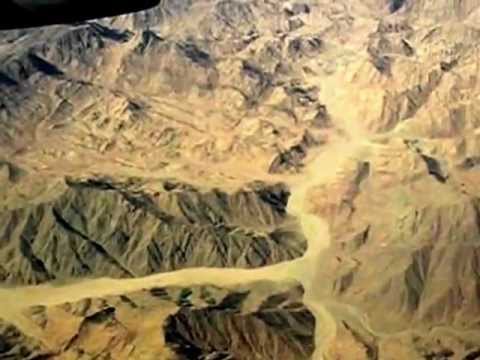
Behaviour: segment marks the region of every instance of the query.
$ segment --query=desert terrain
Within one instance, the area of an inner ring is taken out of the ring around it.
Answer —
[[[162,0],[157,8],[138,13],[75,24],[0,32],[0,359],[62,359],[335,360],[480,360],[480,0],[296,0]]]

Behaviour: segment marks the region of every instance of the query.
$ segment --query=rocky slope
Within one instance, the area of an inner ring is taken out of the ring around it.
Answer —
[[[478,328],[478,283],[478,198],[465,180],[467,176],[472,176],[471,170],[465,170],[462,159],[458,168],[450,167],[449,161],[419,144],[392,141],[387,144],[379,144],[376,150],[362,161],[354,160],[337,181],[335,193],[325,187],[316,188],[312,197],[323,201],[313,200],[316,213],[329,217],[335,239],[334,244],[325,255],[329,259],[329,265],[319,271],[329,273],[330,285],[320,291],[327,296],[333,295],[340,301],[356,305],[368,313],[372,323],[385,330],[397,331],[413,324],[422,327],[448,323],[461,329]],[[387,318],[381,314],[393,309],[393,313]],[[407,173],[401,169],[410,169]]]
[[[66,321],[60,310],[47,309],[53,327],[29,333],[31,320],[7,319],[0,333],[0,353],[15,358],[33,356],[43,349],[62,359],[67,339],[72,343],[66,357],[160,358],[241,359],[309,358],[342,359],[480,359],[479,140],[479,1],[386,0],[330,1],[164,0],[159,7],[146,12],[79,24],[0,33],[0,278],[4,284],[24,285],[86,277],[135,278],[189,268],[258,268],[279,263],[286,265],[252,275],[288,274],[304,284],[306,295],[281,295],[246,311],[215,305],[189,306],[188,301],[166,306],[170,310],[155,319],[155,326],[166,326],[163,339],[151,344],[158,352],[129,355],[131,335],[147,348],[152,326],[133,336],[129,331],[138,318],[131,314],[127,326],[111,310],[87,315]],[[330,247],[306,267],[303,256],[315,241],[315,223],[306,229],[312,216],[326,221],[330,229]],[[315,304],[321,304],[336,325],[336,334],[321,355],[314,352],[322,325]],[[288,213],[289,201],[298,189],[305,190],[307,203],[296,219]],[[65,338],[54,346],[42,344],[45,333],[63,333]],[[225,289],[223,295],[244,301],[237,291]],[[82,322],[80,335],[74,338],[69,331]],[[100,332],[106,336],[97,343],[90,338]],[[107,353],[106,344],[119,353]],[[314,161],[322,156],[335,160]],[[252,292],[263,288],[255,283]]]
[[[1,276],[3,282],[18,284],[33,284],[47,281],[77,277],[137,277],[189,267],[242,267],[253,268],[293,259],[302,255],[307,245],[293,222],[289,221],[285,213],[288,191],[282,186],[269,186],[253,185],[251,189],[229,194],[216,190],[206,193],[201,193],[191,187],[182,189],[181,184],[163,183],[164,190],[150,195],[125,185],[98,180],[80,182],[67,181],[65,190],[52,200],[44,203],[0,212],[0,231],[4,244],[0,252],[2,257]]]
[[[308,358],[313,351],[313,337],[315,321],[310,312],[301,304],[302,287],[279,287],[273,284],[264,282],[255,284],[254,288],[246,287],[235,290],[210,286],[186,288],[155,288],[151,290],[102,299],[86,299],[79,302],[47,307],[41,306],[28,309],[23,313],[32,323],[30,331],[41,332],[41,342],[36,342],[21,333],[12,326],[4,325],[0,333],[5,343],[0,348],[0,356],[13,358],[78,359],[108,358],[123,359],[137,358],[142,359],[250,359],[255,357],[265,359],[276,359],[280,356],[287,359]]]

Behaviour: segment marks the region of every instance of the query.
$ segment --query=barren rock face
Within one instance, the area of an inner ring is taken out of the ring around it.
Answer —
[[[264,359],[306,359],[311,357],[313,350],[313,336],[315,324],[315,320],[311,313],[303,307],[298,292],[294,291],[277,294],[263,300],[258,309],[252,312],[246,312],[242,307],[250,294],[233,292],[223,299],[218,305],[200,309],[184,308],[168,318],[165,324],[165,335],[166,341],[179,355],[188,358],[224,358],[247,359],[258,357]],[[262,340],[254,339],[258,335]]]
[[[3,321],[0,325],[0,355],[5,358],[19,359],[24,358],[32,358],[44,356],[44,355],[49,356],[48,351],[45,350],[37,340],[28,337],[22,333],[14,326]]]
[[[53,359],[112,357],[118,359],[141,358],[181,359],[220,358],[250,358],[255,357],[275,359],[281,356],[288,359],[309,358],[313,351],[315,319],[301,302],[303,291],[301,286],[278,287],[274,284],[264,282],[236,290],[211,286],[184,288],[169,287],[99,299],[88,298],[78,302],[60,304],[53,306],[37,306],[25,310],[23,316],[39,329],[41,341],[36,342],[24,335],[12,325],[4,325],[0,333],[3,343],[0,349],[2,356],[15,358],[41,356]]]
[[[253,268],[293,259],[302,255],[306,246],[304,238],[294,224],[288,225],[285,209],[289,191],[280,185],[240,191],[230,195],[217,190],[207,193],[201,193],[194,189],[176,189],[176,184],[164,183],[166,190],[152,194],[147,194],[130,189],[124,185],[102,181],[68,182],[65,190],[51,201],[28,207],[3,211],[0,216],[2,220],[2,239],[10,245],[3,254],[2,277],[6,283],[31,284],[72,277],[137,277],[190,267],[230,267]]]
[[[162,0],[158,7],[144,12],[76,24],[0,32],[0,284],[0,357],[16,359],[353,359],[480,359],[480,193],[478,168],[480,164],[478,58],[480,1],[386,0],[336,1]]]

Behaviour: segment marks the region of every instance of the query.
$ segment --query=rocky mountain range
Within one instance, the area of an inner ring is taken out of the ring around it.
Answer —
[[[139,13],[73,24],[0,32],[0,359],[199,359],[449,360],[480,359],[480,1],[471,0],[162,0],[158,7]]]

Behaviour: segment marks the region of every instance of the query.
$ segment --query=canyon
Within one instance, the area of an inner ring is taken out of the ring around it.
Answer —
[[[0,32],[0,359],[245,359],[386,360],[419,359],[480,360],[480,157],[478,55],[480,1],[378,0],[345,1],[162,0],[157,8],[138,13],[75,24]]]

